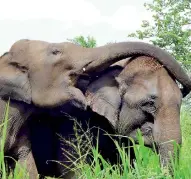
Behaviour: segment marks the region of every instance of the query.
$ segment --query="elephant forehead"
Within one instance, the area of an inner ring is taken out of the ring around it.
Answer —
[[[37,52],[57,49],[61,51],[68,47],[68,48],[75,47],[77,47],[73,44],[65,42],[59,43],[50,43],[45,41],[37,40],[20,40],[16,42],[12,45],[12,46],[10,50],[10,52],[14,52],[17,53],[21,52],[24,53],[22,52],[30,53],[34,51]]]
[[[15,52],[23,50],[24,51],[30,48],[36,48],[36,49],[40,47],[46,46],[50,43],[44,41],[36,40],[27,40],[23,39],[18,41],[17,41],[12,45],[10,50],[11,52]]]
[[[158,94],[158,81],[157,77],[154,76],[146,80],[142,80],[141,82],[143,83],[140,83],[142,86],[149,94],[156,95]]]
[[[38,48],[40,46],[36,46],[37,51],[36,49],[35,54],[34,52],[30,46],[29,42],[21,41],[22,42],[17,42],[14,44],[13,45],[10,50],[10,53],[12,57],[11,56],[11,61],[17,62],[23,65],[27,66],[29,62],[35,61],[34,60],[35,58],[32,59],[31,57],[35,57],[36,56],[37,58],[39,50],[40,50],[42,49]]]

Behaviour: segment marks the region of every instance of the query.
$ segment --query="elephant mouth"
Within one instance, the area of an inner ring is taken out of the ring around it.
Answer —
[[[150,122],[145,122],[144,124],[139,127],[136,128],[127,135],[132,138],[135,142],[135,143],[139,143],[138,131],[140,130],[142,138],[144,142],[144,145],[150,147],[152,147],[153,141],[154,143],[153,130],[154,124]]]

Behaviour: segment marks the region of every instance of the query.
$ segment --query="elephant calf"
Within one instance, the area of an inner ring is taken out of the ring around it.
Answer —
[[[161,158],[161,163],[166,166],[169,161],[169,152],[173,153],[173,147],[172,140],[179,144],[182,142],[180,124],[180,111],[182,95],[180,90],[174,79],[164,66],[158,63],[158,61],[150,57],[141,56],[139,57],[135,57],[131,59],[123,65],[113,65],[90,84],[86,92],[86,97],[89,105],[93,111],[107,118],[113,126],[117,133],[126,136],[133,136],[132,131],[137,128],[141,127],[146,122],[150,122],[153,126],[152,132],[153,138],[158,147]]]

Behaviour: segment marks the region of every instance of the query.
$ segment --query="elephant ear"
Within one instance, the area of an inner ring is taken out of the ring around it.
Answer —
[[[113,66],[109,68],[101,75],[89,85],[87,90],[86,93],[86,97],[88,104],[92,110],[100,115],[101,115],[108,119],[111,124],[115,127],[118,116],[118,111],[120,107],[121,101],[121,99],[118,88],[118,85],[115,79],[116,76],[120,73],[123,68],[119,66]]]
[[[26,67],[24,66],[22,66],[18,63],[14,62],[10,53],[4,53],[0,58],[0,97],[4,99],[8,99],[9,98],[15,100],[22,101],[29,104],[31,103],[31,89],[28,77],[28,71]]]

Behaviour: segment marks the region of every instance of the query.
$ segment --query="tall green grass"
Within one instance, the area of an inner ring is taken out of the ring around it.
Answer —
[[[76,173],[77,179],[128,179],[126,178],[135,179],[173,179],[171,178],[180,179],[191,179],[191,116],[188,112],[183,109],[181,113],[181,125],[183,137],[183,144],[181,148],[180,157],[180,163],[173,166],[174,173],[174,177],[171,176],[167,168],[161,168],[158,155],[150,149],[144,146],[142,138],[138,133],[139,145],[134,144],[133,148],[135,152],[136,158],[134,162],[134,168],[130,164],[130,160],[129,156],[125,151],[125,147],[120,147],[116,141],[115,143],[118,150],[122,165],[115,165],[113,166],[100,155],[98,151],[98,146],[90,148],[88,148],[91,139],[89,139],[89,142],[84,142],[81,137],[77,139],[79,144],[75,145],[71,144],[78,153],[80,157],[79,158],[75,158],[68,152],[69,159],[75,160],[74,165],[75,166],[72,170]],[[8,116],[8,107],[5,113],[5,119],[1,129],[3,134],[1,138],[0,155],[0,170],[2,179],[26,179],[26,173],[21,170],[19,165],[16,165],[16,168],[14,172],[14,178],[12,173],[8,176],[6,171],[6,167],[4,161],[4,147],[6,135],[6,131]],[[85,156],[92,150],[93,160],[92,164],[88,164],[85,159]],[[86,152],[84,156],[83,148]],[[85,132],[86,137],[89,136]],[[66,150],[62,152],[67,152]]]
[[[80,153],[79,155],[82,160],[79,162],[76,158],[75,167],[73,170],[76,174],[78,179],[128,179],[126,178],[135,179],[149,179],[147,178],[154,179],[191,179],[191,156],[190,152],[191,146],[191,118],[190,114],[185,111],[181,111],[181,123],[183,135],[183,144],[181,148],[180,156],[180,160],[179,164],[174,162],[172,170],[174,174],[173,178],[170,174],[170,171],[166,168],[161,168],[159,157],[157,153],[148,148],[144,146],[144,143],[140,133],[138,133],[137,138],[138,136],[139,146],[134,143],[133,148],[135,153],[136,159],[134,162],[134,168],[130,164],[130,157],[125,151],[125,147],[120,147],[118,143],[114,141],[118,150],[121,161],[120,166],[119,164],[114,166],[110,165],[110,163],[102,158],[102,157],[98,152],[98,147],[92,147],[93,158],[93,162],[91,165],[85,162],[83,155]],[[79,146],[74,146],[76,152],[79,151]]]

